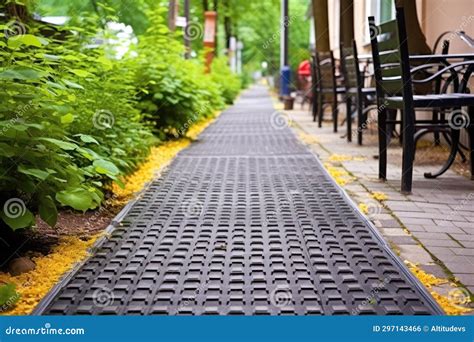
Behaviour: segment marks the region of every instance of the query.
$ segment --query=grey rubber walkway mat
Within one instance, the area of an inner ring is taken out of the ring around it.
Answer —
[[[75,314],[202,315],[206,314],[227,315],[287,314],[292,315],[381,314],[438,314],[440,310],[431,298],[397,259],[324,170],[314,155],[300,143],[285,123],[285,118],[274,111],[265,88],[255,87],[243,95],[237,104],[222,114],[216,123],[207,129],[191,147],[179,154],[166,172],[152,184],[130,208],[110,236],[99,245],[93,256],[60,284],[38,307],[36,314],[71,315]]]

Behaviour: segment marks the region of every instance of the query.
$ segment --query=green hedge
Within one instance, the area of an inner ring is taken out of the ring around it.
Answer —
[[[224,61],[216,60],[211,74],[205,74],[202,62],[195,60],[184,60],[180,41],[169,33],[163,22],[163,9],[149,14],[150,28],[139,40],[138,46],[127,56],[119,61],[109,57],[108,46],[89,48],[90,40],[98,35],[96,18],[82,18],[72,26],[56,29],[56,33],[45,38],[41,33],[54,31],[43,26],[25,26],[28,34],[7,37],[4,33],[12,23],[0,24],[0,111],[0,167],[1,217],[4,223],[14,230],[33,226],[37,214],[51,226],[56,224],[58,206],[81,211],[97,208],[107,195],[105,188],[110,181],[119,182],[120,177],[132,171],[147,156],[150,146],[161,140],[183,134],[191,123],[211,114],[233,100],[238,93],[238,78],[230,72]]]

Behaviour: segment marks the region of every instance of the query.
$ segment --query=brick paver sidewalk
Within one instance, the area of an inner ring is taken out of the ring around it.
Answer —
[[[441,165],[421,166],[415,163],[414,174],[413,195],[405,196],[400,193],[400,178],[401,168],[399,164],[401,158],[397,153],[400,147],[389,149],[388,181],[384,184],[377,179],[378,169],[378,161],[374,158],[378,153],[376,142],[370,143],[370,139],[364,146],[358,146],[355,142],[349,143],[341,136],[346,132],[345,127],[341,127],[341,133],[334,134],[330,122],[319,129],[306,109],[288,112],[294,122],[296,130],[316,137],[317,141],[311,144],[312,149],[324,160],[329,160],[331,155],[340,156],[335,158],[345,170],[358,180],[348,183],[345,188],[356,202],[372,205],[369,216],[402,259],[417,263],[426,271],[442,277],[458,280],[474,293],[474,182],[450,170],[438,179],[424,179],[423,172],[434,171]],[[368,195],[374,192],[383,192],[389,198],[378,206]],[[426,153],[434,153],[432,149]]]

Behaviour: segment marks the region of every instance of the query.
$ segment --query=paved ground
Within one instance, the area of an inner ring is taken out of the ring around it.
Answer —
[[[342,126],[339,134],[332,133],[332,124],[326,122],[322,129],[313,123],[307,109],[288,112],[298,130],[316,137],[317,143],[311,144],[311,148],[324,160],[328,160],[331,155],[339,155],[339,164],[358,180],[346,184],[345,188],[356,202],[369,204],[369,216],[395,250],[399,251],[401,258],[421,265],[424,270],[441,277],[454,276],[472,292],[474,292],[474,182],[450,170],[443,176],[435,180],[425,179],[423,173],[429,171],[436,171],[441,165],[420,165],[419,157],[414,169],[413,195],[405,196],[399,193],[401,168],[400,148],[396,146],[389,150],[388,181],[382,184],[377,178],[379,162],[372,157],[378,154],[376,139],[366,138],[366,146],[358,146],[355,142],[349,143],[341,137],[347,130]],[[383,206],[369,197],[370,192],[384,192],[388,197]],[[431,148],[424,153],[434,153]],[[343,158],[348,156],[353,158]]]
[[[38,314],[195,314],[251,315],[258,314],[426,314],[439,312],[433,301],[394,255],[380,237],[332,180],[317,159],[296,137],[286,125],[279,113],[274,111],[271,100],[265,88],[255,86],[200,136],[199,141],[178,156],[164,175],[153,183],[127,214],[122,223],[83,266],[41,305]]]

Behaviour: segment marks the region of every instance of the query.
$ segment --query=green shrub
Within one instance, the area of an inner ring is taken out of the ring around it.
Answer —
[[[211,114],[216,110],[223,107],[223,101],[217,84],[214,83],[212,77],[204,74],[204,67],[198,60],[183,60],[184,50],[182,46],[182,42],[177,40],[168,30],[164,22],[162,14],[165,9],[159,9],[149,13],[149,19],[151,23],[150,29],[139,40],[137,51],[138,57],[132,58],[131,63],[137,64],[136,79],[137,88],[141,90],[139,106],[155,127],[155,133],[162,139],[172,136],[176,136],[178,132],[183,133],[191,123]]]
[[[97,208],[107,195],[106,190],[109,182],[119,182],[121,176],[130,172],[147,156],[150,146],[158,140],[181,135],[195,122],[212,114],[236,97],[240,88],[239,78],[231,73],[224,59],[215,59],[212,73],[206,75],[201,59],[183,60],[182,40],[170,33],[164,23],[163,14],[166,9],[162,8],[149,13],[150,27],[130,53],[119,61],[109,56],[111,47],[107,45],[91,47],[91,42],[99,33],[97,27],[98,18],[84,16],[74,19],[68,27],[54,28],[37,24],[27,28],[28,34],[9,37],[2,33],[8,31],[8,25],[0,25],[0,100],[0,214],[2,221],[14,230],[33,226],[37,214],[51,226],[55,225],[59,206],[81,211]],[[48,31],[48,39],[43,36]]]
[[[117,181],[121,174],[131,169],[146,154],[151,136],[150,131],[140,121],[140,113],[133,108],[126,79],[122,86],[117,82],[120,72],[119,68],[105,58],[103,51],[89,49],[87,53],[81,50],[84,40],[65,31],[61,32],[66,39],[58,39],[59,34],[47,40],[38,34],[45,27],[31,27],[29,33],[21,36],[3,37],[0,41],[0,87],[5,90],[0,95],[0,188],[2,192],[2,220],[14,230],[34,225],[36,213],[51,226],[55,226],[57,215],[57,206],[64,206],[83,211],[98,207],[104,197],[103,188],[108,181]],[[105,113],[112,113],[113,125],[104,125],[99,117]]]
[[[234,100],[240,92],[242,85],[239,76],[233,73],[227,63],[227,58],[220,57],[213,60],[211,71],[211,76],[213,81],[217,84],[222,96],[227,104],[232,104]]]

